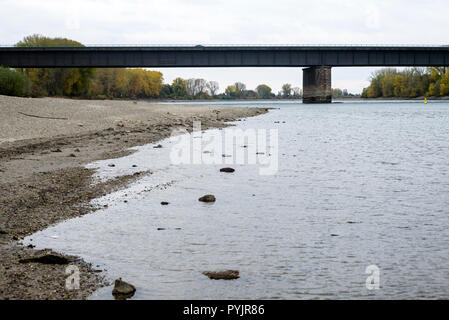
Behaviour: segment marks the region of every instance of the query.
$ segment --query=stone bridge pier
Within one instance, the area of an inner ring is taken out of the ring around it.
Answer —
[[[314,67],[304,68],[303,71],[303,103],[311,104],[312,103],[332,103],[331,71],[331,66],[312,66]]]

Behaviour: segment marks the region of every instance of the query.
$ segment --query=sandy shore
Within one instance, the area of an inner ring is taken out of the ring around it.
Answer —
[[[81,290],[65,290],[65,265],[33,263],[20,263],[19,259],[42,255],[31,247],[21,246],[18,241],[22,238],[57,222],[85,214],[97,209],[89,204],[90,200],[116,190],[150,172],[144,172],[111,180],[105,183],[91,184],[93,171],[82,166],[96,160],[119,157],[128,153],[127,148],[154,142],[169,136],[173,128],[180,127],[191,129],[193,121],[201,121],[203,129],[226,126],[225,122],[266,113],[268,109],[170,105],[162,105],[139,101],[100,101],[47,98],[37,99],[0,96],[0,214],[0,299],[86,299],[97,287],[106,284],[95,268],[75,257],[69,257],[71,263],[79,266],[81,271]]]

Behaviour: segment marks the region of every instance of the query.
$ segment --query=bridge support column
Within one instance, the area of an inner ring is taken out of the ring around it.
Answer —
[[[312,67],[303,69],[303,103],[332,103],[331,71],[331,67],[327,66],[316,66]]]

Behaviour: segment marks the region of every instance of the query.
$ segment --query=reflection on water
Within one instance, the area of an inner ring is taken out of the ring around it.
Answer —
[[[128,188],[98,200],[101,204],[108,203],[109,207],[86,216],[67,221],[30,236],[38,247],[48,247],[79,256],[107,270],[105,275],[112,280],[119,277],[137,286],[136,299],[247,299],[412,298],[449,298],[449,103],[351,103],[310,106],[290,103],[268,104],[258,102],[250,104],[281,107],[267,114],[235,123],[241,128],[277,128],[279,132],[279,172],[274,176],[261,176],[256,165],[233,165],[236,173],[219,173],[220,165],[170,165],[170,141],[162,141],[163,148],[157,150],[151,145],[137,148],[138,152],[127,157],[95,163],[102,178],[148,169],[154,172]],[[238,269],[241,279],[229,281],[210,280],[200,272],[218,269]],[[380,290],[367,290],[365,268],[373,264],[380,268]],[[112,299],[110,287],[95,292],[93,299]],[[214,194],[218,200],[214,204],[201,203],[197,199],[204,194]],[[161,206],[161,201],[168,201],[169,205]],[[116,167],[107,167],[112,162]]]

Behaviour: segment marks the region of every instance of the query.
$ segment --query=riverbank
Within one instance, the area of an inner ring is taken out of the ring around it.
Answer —
[[[154,104],[140,101],[101,101],[48,98],[35,99],[0,96],[0,173],[1,177],[0,186],[0,254],[2,258],[0,265],[0,299],[85,299],[97,288],[105,284],[97,269],[75,257],[68,257],[72,262],[80,267],[81,283],[80,290],[65,291],[65,265],[30,263],[19,263],[20,259],[42,255],[31,247],[21,246],[19,242],[22,238],[44,228],[67,219],[83,215],[98,209],[90,204],[91,200],[120,188],[144,175],[152,173],[147,171],[128,176],[124,176],[102,183],[92,184],[93,170],[84,168],[85,164],[102,159],[116,158],[131,152],[127,148],[154,142],[169,136],[174,128],[192,128],[193,121],[201,121],[202,129],[227,126],[226,122],[267,113],[268,109],[264,108],[191,106]]]
[[[422,101],[426,98],[430,101],[434,100],[437,101],[447,101],[449,100],[449,96],[433,97],[425,97],[423,96],[411,98],[395,97],[389,97],[367,98],[363,98],[359,96],[355,96],[353,97],[343,97],[333,98],[334,101]]]

